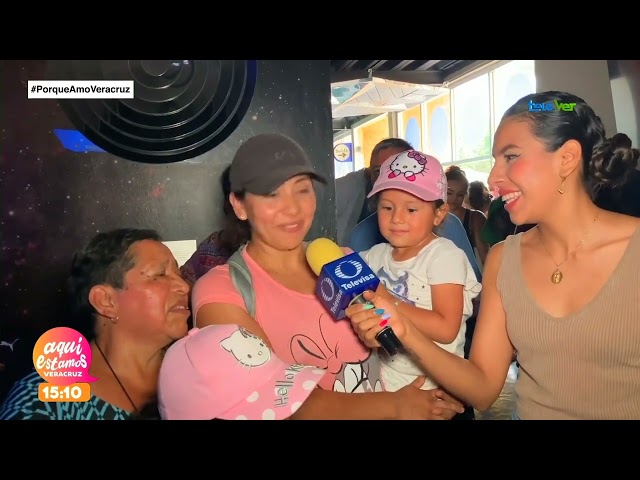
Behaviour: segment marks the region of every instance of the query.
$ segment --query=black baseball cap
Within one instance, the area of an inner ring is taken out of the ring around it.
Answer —
[[[313,179],[324,184],[328,183],[324,177],[315,172],[310,160],[301,146],[289,137],[279,134],[259,134],[249,139],[242,144],[236,153],[230,167],[230,175],[231,191],[236,192],[244,191],[259,195],[265,195],[274,191],[284,182],[297,175],[307,174]]]

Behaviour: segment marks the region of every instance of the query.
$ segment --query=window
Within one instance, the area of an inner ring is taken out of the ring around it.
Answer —
[[[454,155],[453,163],[460,164],[470,181],[480,180],[486,183],[493,164],[491,153],[495,131],[504,112],[521,97],[535,92],[535,75],[534,60],[519,60],[510,62],[452,89],[451,99],[453,114],[452,120],[454,135],[453,151]]]
[[[514,60],[453,88],[447,93],[398,113],[398,135],[411,143],[414,147],[438,158],[444,165],[452,163],[460,164],[470,181],[479,180],[486,182],[493,164],[491,153],[495,131],[504,112],[520,98],[536,91],[535,60]],[[396,119],[392,114],[383,114],[353,129],[353,161],[349,165],[354,171],[368,166],[372,149],[381,140],[391,136],[390,119]],[[336,178],[349,168],[336,162]]]
[[[490,156],[491,152],[490,104],[489,89],[489,75],[483,75],[479,77],[461,85],[453,90],[454,132],[454,161],[458,162]]]
[[[514,60],[494,70],[491,74],[493,78],[494,118],[494,133],[505,111],[518,100],[523,97],[536,91],[535,64],[534,60]]]

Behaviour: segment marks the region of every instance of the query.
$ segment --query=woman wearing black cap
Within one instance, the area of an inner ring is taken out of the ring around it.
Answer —
[[[239,250],[249,270],[255,297],[255,318],[248,314],[243,298],[232,282],[228,265],[217,266],[199,279],[195,284],[192,298],[194,321],[197,328],[212,324],[237,324],[262,338],[284,362],[313,365],[330,371],[303,405],[288,402],[287,373],[283,372],[281,401],[277,407],[290,409],[294,418],[373,419],[393,418],[404,419],[448,419],[462,410],[460,404],[440,390],[423,391],[418,388],[420,381],[397,392],[381,392],[377,360],[354,333],[349,322],[332,320],[314,294],[317,278],[307,263],[304,240],[312,224],[316,209],[316,197],[313,181],[327,183],[314,169],[304,150],[290,138],[275,133],[252,137],[240,147],[233,160],[230,171],[231,193],[229,197],[236,216],[225,228],[244,232],[248,243]],[[261,362],[248,351],[234,347],[234,354],[239,362],[259,375]]]

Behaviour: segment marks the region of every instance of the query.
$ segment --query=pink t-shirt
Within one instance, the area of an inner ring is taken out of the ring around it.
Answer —
[[[336,321],[327,312],[314,295],[304,294],[288,289],[277,282],[243,250],[242,255],[249,268],[256,297],[256,320],[266,334],[273,347],[274,352],[281,360],[295,364],[306,364],[329,370],[331,374],[324,377],[319,386],[325,389],[348,392],[382,391],[378,359],[358,338],[347,319]],[[230,277],[229,266],[225,264],[213,268],[198,280],[194,286],[192,296],[192,304],[197,326],[197,315],[199,308],[208,303],[224,303],[236,305],[245,309],[243,298],[235,288]]]

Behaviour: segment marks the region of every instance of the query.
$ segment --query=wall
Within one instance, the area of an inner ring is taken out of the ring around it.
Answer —
[[[124,226],[154,228],[167,240],[201,239],[221,226],[221,194],[219,176],[241,142],[258,133],[279,132],[289,135],[306,147],[319,172],[333,180],[332,130],[330,104],[329,61],[258,61],[258,76],[253,100],[245,117],[224,143],[195,159],[172,164],[154,165],[131,162],[107,153],[76,153],[65,149],[52,132],[56,129],[75,129],[55,100],[27,100],[27,80],[45,79],[46,61],[2,61],[2,118],[0,162],[0,188],[2,192],[2,216],[0,223],[2,235],[0,297],[0,341],[15,342],[13,351],[6,345],[0,346],[0,364],[5,364],[4,388],[8,381],[12,365],[29,365],[33,344],[42,331],[65,322],[65,307],[62,289],[74,250],[88,241],[96,232]],[[318,191],[318,211],[309,237],[327,236],[335,238],[335,212],[334,187],[332,183]]]
[[[564,91],[574,94],[584,99],[602,119],[608,136],[614,135],[617,131],[613,100],[607,62],[606,60],[535,60],[536,91],[541,92],[549,90]]]
[[[378,116],[375,120],[368,121],[359,128],[354,129],[355,154],[363,163],[363,167],[368,167],[370,162],[372,152],[375,145],[382,140],[390,137],[389,114]],[[360,162],[356,161],[356,170],[359,170],[358,165]]]
[[[608,65],[616,120],[618,131],[627,134],[631,139],[634,146],[640,146],[640,60],[608,60]]]

